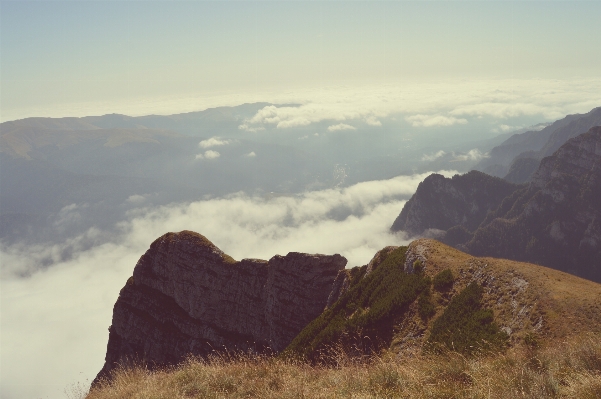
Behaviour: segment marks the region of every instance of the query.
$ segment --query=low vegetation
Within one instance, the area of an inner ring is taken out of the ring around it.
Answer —
[[[439,354],[420,355],[411,359],[397,359],[391,355],[359,359],[339,353],[331,358],[330,366],[314,365],[289,358],[245,356],[215,357],[206,360],[190,359],[178,367],[159,371],[150,371],[144,367],[122,368],[115,371],[113,380],[94,388],[89,394],[76,397],[89,399],[182,398],[276,398],[280,399],[291,398],[466,398],[570,398],[591,399],[601,397],[601,336],[590,334],[542,348],[515,348],[505,353],[466,357],[456,352],[447,351]]]
[[[416,273],[404,273],[406,247],[400,247],[390,253],[376,269],[366,275],[364,268],[357,268],[351,271],[351,277],[349,289],[338,301],[313,321],[296,337],[285,351],[283,356],[295,356],[315,361],[330,360],[329,354],[323,354],[334,342],[338,342],[347,349],[353,348],[364,354],[378,351],[389,346],[394,334],[394,325],[423,291],[429,288],[431,284],[430,278],[416,268]]]
[[[488,350],[501,350],[508,341],[508,335],[500,330],[498,326],[493,320],[493,311],[482,307],[482,299],[483,289],[477,283],[472,282],[458,294],[454,296],[444,311],[433,323],[428,341],[427,349],[440,350],[441,345],[447,349],[456,351],[463,354],[472,354],[477,351]]]
[[[427,288],[423,290],[420,294],[418,298],[418,313],[421,318],[426,321],[432,317],[436,312],[435,306],[432,302],[431,292],[428,286]]]
[[[454,277],[450,269],[445,269],[434,276],[432,280],[433,286],[437,291],[445,291],[449,289],[453,286]]]

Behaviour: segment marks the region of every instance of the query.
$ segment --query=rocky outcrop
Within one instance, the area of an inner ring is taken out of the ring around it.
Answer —
[[[415,195],[409,200],[394,224],[392,229],[404,230],[412,234],[422,234],[429,229],[439,229],[439,239],[448,244],[477,256],[489,256],[537,263],[601,282],[601,190],[601,127],[594,127],[587,132],[569,140],[551,156],[543,159],[528,185],[510,185],[504,190],[491,191],[483,182],[496,182],[497,178],[480,176],[476,179],[472,177],[474,172],[448,179],[438,175],[429,176],[419,187]],[[469,210],[486,210],[479,213]],[[462,189],[454,180],[463,184]]]
[[[237,262],[220,250],[202,235],[188,231],[177,233],[168,233],[154,241],[147,252],[140,258],[131,277],[121,291],[114,308],[105,364],[95,381],[109,376],[109,372],[120,362],[128,360],[144,361],[150,367],[179,363],[188,355],[205,356],[216,350],[266,352],[280,352],[306,325],[323,311],[328,301],[335,278],[348,262],[340,255],[314,255],[292,252],[285,256],[276,255],[269,260],[246,259]]]
[[[502,206],[488,216],[469,242],[465,243],[465,249],[475,255],[496,256],[542,264],[596,281],[601,281],[601,127],[594,127],[588,132],[570,140],[562,146],[551,156],[543,159],[529,186],[504,200]]]
[[[445,231],[455,226],[461,225],[470,231],[474,231],[484,219],[489,211],[496,209],[504,198],[521,187],[501,179],[476,171],[472,171],[464,175],[456,175],[449,179],[439,174],[432,174],[419,184],[415,194],[405,205],[402,211],[391,227],[391,231],[404,231],[411,236],[422,235],[428,230],[434,230]]]

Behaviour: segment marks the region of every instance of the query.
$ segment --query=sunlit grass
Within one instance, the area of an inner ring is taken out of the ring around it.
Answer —
[[[313,366],[298,360],[246,355],[213,357],[207,360],[190,359],[177,367],[153,372],[143,367],[123,368],[116,370],[111,382],[105,382],[87,394],[87,399],[122,398],[309,398],[566,398],[592,399],[601,397],[601,335],[587,335],[544,348],[524,348],[511,350],[503,354],[466,357],[454,352],[405,358],[389,354],[367,359],[353,359],[339,352],[334,354],[328,366]]]

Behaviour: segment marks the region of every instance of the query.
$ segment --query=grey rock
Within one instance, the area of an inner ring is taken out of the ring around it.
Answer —
[[[149,367],[177,364],[189,355],[206,356],[217,351],[278,352],[284,349],[298,333],[326,307],[335,280],[348,261],[338,254],[332,256],[307,254],[292,252],[285,256],[276,255],[269,260],[246,259],[236,262],[200,234],[188,231],[168,233],[154,241],[135,267],[133,274],[121,291],[114,308],[105,363],[95,381],[110,377],[110,371],[120,363],[139,360]]]

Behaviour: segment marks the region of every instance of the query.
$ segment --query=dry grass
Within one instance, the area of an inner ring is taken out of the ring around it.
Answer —
[[[160,371],[150,371],[142,367],[121,369],[116,372],[113,381],[93,389],[86,399],[123,398],[165,399],[182,398],[422,398],[574,398],[586,399],[601,398],[601,335],[590,334],[542,349],[514,349],[503,355],[467,358],[455,353],[448,353],[436,356],[420,356],[408,359],[399,359],[389,354],[367,360],[357,361],[340,354],[334,357],[336,367],[313,366],[300,362],[269,357],[238,356],[234,357],[216,357],[206,361],[191,359],[178,367]]]

